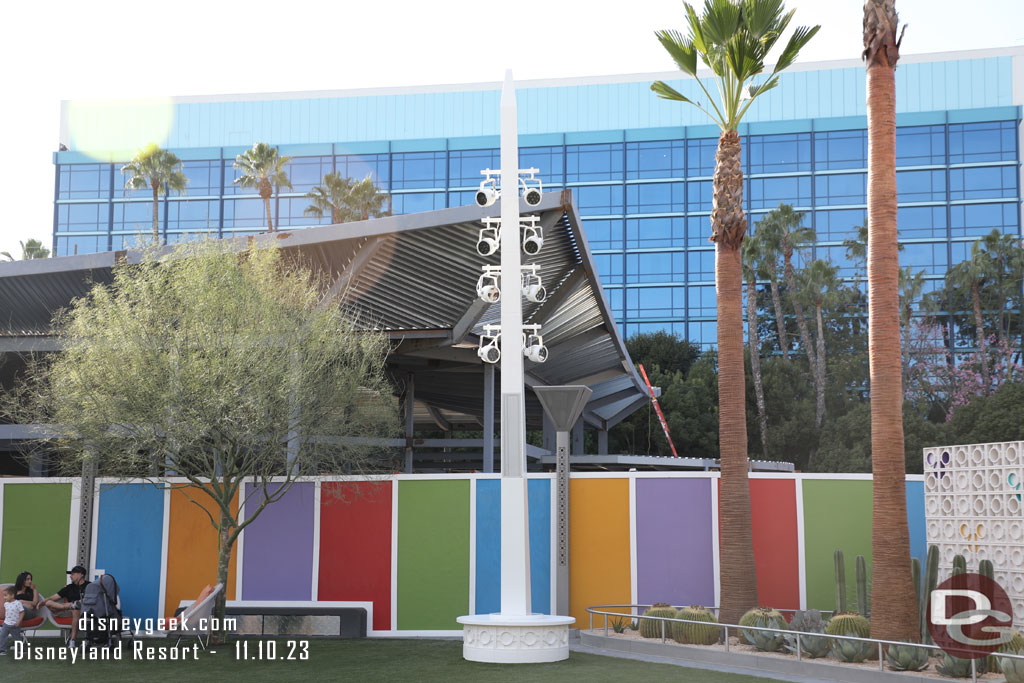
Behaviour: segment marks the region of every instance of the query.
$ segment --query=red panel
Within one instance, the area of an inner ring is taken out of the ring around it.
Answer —
[[[799,565],[795,479],[760,479],[750,478],[749,482],[751,499],[752,531],[758,588],[759,605],[785,609],[800,609],[799,578]],[[716,486],[721,481],[716,479]]]
[[[323,482],[321,491],[318,600],[373,601],[373,630],[387,630],[391,629],[391,590],[392,482]]]
[[[757,569],[759,603],[777,608],[798,609],[800,605],[799,586],[799,565],[795,481],[791,479],[750,479],[752,514],[752,529],[755,560]]]

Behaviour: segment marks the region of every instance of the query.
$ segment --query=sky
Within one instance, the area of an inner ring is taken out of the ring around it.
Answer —
[[[60,100],[100,99],[361,88],[499,81],[508,67],[518,80],[670,71],[675,67],[653,36],[655,29],[683,28],[682,0],[554,0],[510,3],[507,11],[500,1],[436,0],[376,0],[372,2],[266,1],[182,0],[164,3],[52,0],[13,3],[4,10],[6,32],[0,43],[4,95],[0,115],[9,162],[0,165],[0,196],[9,218],[0,224],[0,250],[20,257],[19,241],[34,237],[50,247],[52,235],[54,171],[52,156],[58,145]],[[1024,45],[1024,3],[1019,0],[975,0],[968,5],[960,0],[896,0],[901,20],[908,25],[902,52],[910,54]],[[787,0],[786,7],[797,9],[793,25],[822,24],[822,29],[801,54],[799,62],[858,58],[862,49],[860,0]]]

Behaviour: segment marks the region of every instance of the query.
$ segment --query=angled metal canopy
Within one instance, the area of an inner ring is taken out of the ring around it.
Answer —
[[[330,283],[328,296],[342,298],[355,308],[370,327],[389,333],[395,345],[388,365],[396,377],[416,374],[414,421],[417,428],[468,426],[476,429],[484,420],[484,368],[475,351],[483,325],[500,320],[500,303],[488,305],[478,299],[475,286],[483,265],[497,265],[497,256],[481,257],[475,247],[484,216],[498,216],[501,204],[483,209],[474,205],[351,223],[228,239],[240,252],[250,244],[277,243],[284,253],[324,273]],[[581,415],[590,427],[609,429],[647,401],[647,392],[630,359],[606,301],[571,192],[546,193],[536,208],[521,204],[522,215],[535,214],[545,226],[543,250],[534,258],[549,296],[544,303],[524,302],[524,321],[539,324],[551,357],[545,364],[525,363],[528,388],[571,384],[586,385],[595,392]],[[87,292],[94,283],[110,283],[115,261],[139,262],[142,252],[128,251],[0,263],[0,353],[55,350],[50,321],[56,312]],[[532,392],[527,392],[527,425],[534,430],[542,426],[542,409]]]

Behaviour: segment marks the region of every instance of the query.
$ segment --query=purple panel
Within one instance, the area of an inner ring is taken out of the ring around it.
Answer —
[[[243,566],[241,595],[243,600],[296,600],[307,601],[312,599],[313,543],[315,484],[308,483],[295,483],[281,499],[268,505],[263,511],[244,531]],[[251,484],[246,486],[246,510],[254,509],[264,498],[262,492]],[[269,486],[272,494],[277,487]]]
[[[711,509],[711,479],[657,479],[637,478],[636,483],[637,600],[641,604],[664,602],[676,605],[699,604],[709,606],[714,604],[713,547]]]

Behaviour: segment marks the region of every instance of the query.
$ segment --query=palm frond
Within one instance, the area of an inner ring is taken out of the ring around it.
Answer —
[[[773,75],[783,71],[794,63],[798,56],[799,52],[820,29],[820,25],[812,27],[802,26],[795,29],[779,58],[773,70]]]
[[[706,0],[704,14],[700,21],[702,28],[705,42],[710,50],[714,46],[724,46],[728,41],[739,29],[742,23],[742,13],[740,7],[729,0]]]
[[[691,40],[686,39],[677,30],[664,30],[655,32],[660,43],[670,55],[678,67],[685,73],[696,78],[697,72],[698,53]]]

